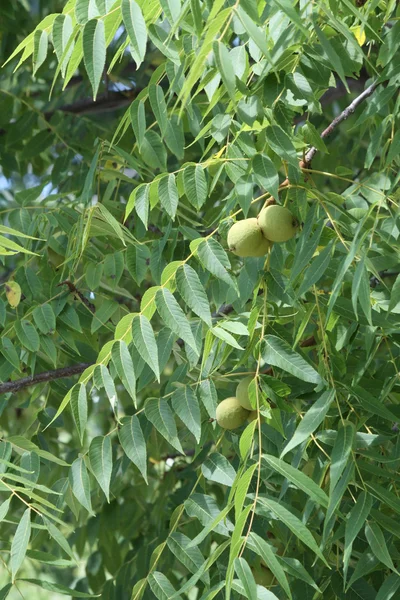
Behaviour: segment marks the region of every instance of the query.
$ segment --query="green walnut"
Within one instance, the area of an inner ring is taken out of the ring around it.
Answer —
[[[271,205],[262,209],[262,210],[258,216],[258,223],[265,238],[266,238],[272,242],[285,242],[294,237],[298,229],[298,222],[296,219],[288,209],[279,205]]]
[[[248,391],[249,385],[253,379],[253,377],[249,376],[241,380],[236,389],[236,396],[241,406],[249,411],[253,411],[253,408],[250,402]]]
[[[247,421],[250,423],[251,422],[258,419],[258,411],[256,410],[252,410],[249,414]]]
[[[256,218],[249,218],[235,223],[230,229],[228,233],[227,239],[229,250],[236,255],[242,257],[261,257],[267,253],[271,245],[270,241],[266,239],[263,235]]]
[[[217,406],[216,413],[216,418],[218,423],[223,429],[232,430],[237,428],[244,424],[249,415],[249,411],[243,408],[239,403],[237,397],[231,397],[224,400]]]

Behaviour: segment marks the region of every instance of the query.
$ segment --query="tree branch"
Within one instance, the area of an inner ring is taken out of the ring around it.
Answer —
[[[379,83],[374,82],[352,101],[350,105],[342,111],[342,113],[335,118],[326,129],[322,132],[320,137],[323,139],[329,136],[340,123],[347,119],[350,115],[354,113],[357,107],[367,98],[373,94]],[[307,165],[309,165],[317,152],[317,148],[313,147],[306,153],[304,163]]]
[[[41,383],[67,377],[81,373],[93,363],[79,363],[70,366],[40,373],[34,376],[25,377],[18,380],[7,382],[0,384],[0,395],[11,392],[15,392],[23,388],[32,386]]]
[[[9,392],[14,392],[22,388],[31,386],[41,382],[45,382],[60,378],[68,377],[72,375],[81,373],[93,363],[80,363],[72,366],[45,372],[32,377],[28,377],[13,381],[0,384],[0,395]],[[378,85],[376,82],[371,85],[351,102],[351,104],[338,115],[322,133],[321,138],[323,139],[329,136],[339,124],[348,118],[365,99],[372,95]],[[317,152],[317,148],[311,147],[305,156],[305,160],[299,163],[302,168],[307,167]],[[213,316],[218,317],[227,315],[233,310],[233,306],[229,304],[221,307]],[[300,343],[300,347],[306,347],[316,342],[312,337]],[[63,284],[67,284],[71,290],[70,282],[64,281]],[[179,345],[183,345],[183,341],[178,340]],[[64,110],[62,108],[57,110]]]

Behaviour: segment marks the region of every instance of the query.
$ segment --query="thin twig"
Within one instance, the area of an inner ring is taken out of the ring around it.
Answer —
[[[351,102],[352,103],[341,112],[330,124],[326,129],[322,132],[320,137],[323,139],[329,136],[340,123],[347,119],[350,115],[354,113],[357,107],[367,98],[373,94],[379,83],[375,82],[372,84]],[[305,156],[305,161],[306,165],[309,165],[317,152],[317,148],[312,146]]]

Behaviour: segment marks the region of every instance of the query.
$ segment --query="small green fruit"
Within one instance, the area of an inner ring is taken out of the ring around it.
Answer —
[[[250,412],[246,410],[239,404],[237,397],[231,397],[224,400],[217,406],[216,413],[216,418],[219,425],[223,428],[229,430],[235,429],[244,424]]]
[[[298,223],[296,219],[288,209],[279,205],[271,205],[264,208],[258,216],[258,223],[265,238],[273,242],[285,242],[292,238],[297,233]]]
[[[231,228],[228,233],[227,239],[229,250],[238,256],[243,257],[260,257],[266,254],[271,245],[270,241],[265,239],[259,226],[256,218],[249,218],[235,223]]]
[[[241,406],[250,411],[254,411],[250,401],[248,393],[248,389],[249,385],[254,378],[250,376],[241,380],[236,389],[236,396]]]
[[[256,568],[252,568],[252,572],[256,583],[259,585],[266,587],[270,587],[274,579],[273,573],[266,567],[261,566]]]
[[[258,416],[258,411],[256,410],[252,410],[249,414],[247,421],[250,423],[251,422],[255,420],[257,420]]]

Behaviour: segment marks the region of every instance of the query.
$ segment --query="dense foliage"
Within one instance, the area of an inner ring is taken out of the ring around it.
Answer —
[[[105,600],[246,598],[265,600],[345,599],[384,600],[399,597],[400,516],[399,479],[400,361],[399,154],[400,9],[395,0],[47,0],[1,0],[0,5],[0,210],[0,339],[0,598],[101,598]],[[266,257],[242,258],[228,251],[227,234],[234,221],[256,217],[264,205],[285,204],[300,226],[295,238],[272,245]],[[251,377],[248,394],[256,418],[233,430],[223,430],[215,419],[217,403],[232,396],[243,377]]]

